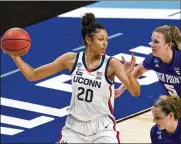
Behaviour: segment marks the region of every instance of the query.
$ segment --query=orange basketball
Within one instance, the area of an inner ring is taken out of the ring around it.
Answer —
[[[10,28],[12,29],[7,30],[4,34],[1,39],[1,47],[5,53],[6,53],[10,55],[18,56],[22,56],[26,54],[29,50],[31,45],[31,39],[29,35],[24,29],[20,28]]]

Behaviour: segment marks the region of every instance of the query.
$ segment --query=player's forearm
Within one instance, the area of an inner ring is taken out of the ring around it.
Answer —
[[[17,66],[23,74],[27,79],[27,80],[32,81],[32,77],[34,76],[34,69],[29,65],[23,61],[20,57],[12,56],[11,56]]]
[[[137,79],[144,73],[142,73],[137,70],[135,70],[133,74],[133,76],[136,80]],[[118,89],[125,90],[126,88],[124,84],[122,83]]]
[[[139,96],[140,94],[140,85],[135,77],[131,75],[128,75],[129,83],[129,88],[128,88],[130,92],[133,96]]]

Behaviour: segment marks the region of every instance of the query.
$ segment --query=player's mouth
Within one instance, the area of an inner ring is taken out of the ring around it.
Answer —
[[[102,53],[106,53],[106,49],[102,49]]]

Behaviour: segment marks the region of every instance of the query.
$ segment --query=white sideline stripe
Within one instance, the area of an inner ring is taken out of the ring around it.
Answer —
[[[89,12],[90,12],[94,13],[96,18],[124,18],[145,19],[175,19],[180,20],[180,15],[175,15],[171,17],[169,17],[169,15],[175,13],[179,11],[179,9],[144,9],[126,8],[98,8],[82,7],[84,8],[79,8],[75,10],[56,16],[59,17],[69,17],[80,18],[84,13]]]
[[[123,33],[116,33],[116,34],[109,36],[108,39],[112,39],[117,37],[123,35]]]
[[[126,61],[130,61],[132,56],[133,55],[122,53],[120,53],[113,56],[114,57],[122,61],[122,58],[121,58],[123,55]],[[143,57],[135,56],[136,60],[136,62],[134,63],[138,64],[142,62],[145,58]]]
[[[20,69],[16,69],[16,70],[11,71],[1,75],[1,78],[8,76],[15,73],[20,71]]]
[[[149,47],[143,46],[139,46],[137,47],[129,50],[129,51],[138,53],[142,54],[146,54],[147,55],[151,53],[152,51],[153,50]]]
[[[46,106],[38,105],[39,104],[34,104],[26,102],[18,101],[19,100],[14,100],[6,98],[1,97],[1,105],[9,107],[11,107],[24,110],[40,113],[50,115],[59,117],[63,117],[63,116],[67,115],[66,109],[68,108],[66,107],[59,109]]]
[[[112,39],[117,37],[123,35],[123,33],[116,33],[116,34],[109,36],[108,39]],[[71,50],[76,51],[81,50],[85,48],[85,46],[81,46],[73,49]]]
[[[12,135],[10,136],[23,132],[24,130],[12,128],[4,127],[1,126],[0,128],[1,130],[1,134],[6,135]]]
[[[73,49],[71,50],[76,51],[81,50],[85,48],[85,46],[81,46]]]
[[[44,116],[40,116],[31,120],[26,120],[14,117],[3,115],[1,115],[1,123],[12,125],[21,127],[26,128],[33,128],[46,123],[54,120],[54,118]]]

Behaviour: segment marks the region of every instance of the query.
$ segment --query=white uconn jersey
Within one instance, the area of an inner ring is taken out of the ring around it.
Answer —
[[[112,115],[113,111],[114,99],[114,86],[112,82],[107,78],[107,72],[108,64],[111,58],[110,57],[106,55],[102,56],[101,61],[99,65],[96,69],[91,70],[91,71],[87,70],[85,62],[85,57],[84,52],[81,52],[77,54],[77,56],[76,61],[71,75],[72,81],[72,96],[70,105],[68,109],[67,108],[68,113],[72,115],[76,118],[82,121],[88,121],[104,115]]]

